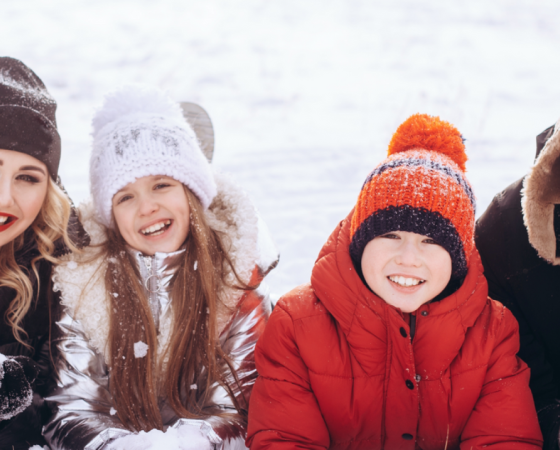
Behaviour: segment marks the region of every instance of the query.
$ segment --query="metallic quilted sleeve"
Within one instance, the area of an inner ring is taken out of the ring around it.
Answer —
[[[220,342],[223,350],[229,356],[231,364],[237,375],[237,382],[229,369],[224,367],[227,373],[226,382],[237,401],[242,411],[237,411],[228,390],[221,384],[217,382],[212,385],[208,401],[203,407],[203,411],[208,413],[205,422],[211,425],[214,431],[223,441],[221,445],[215,447],[219,450],[230,450],[245,449],[244,443],[246,434],[247,420],[247,410],[252,389],[258,375],[255,367],[254,352],[256,343],[263,331],[270,312],[270,301],[264,284],[257,290],[247,292],[228,325],[220,336]]]
[[[88,343],[80,324],[65,313],[57,325],[59,334],[52,343],[55,348],[55,365],[58,375],[57,384],[46,399],[53,411],[53,415],[43,429],[43,433],[52,450],[77,450],[81,449],[94,450],[100,449],[112,440],[130,433],[122,425],[112,409],[112,401],[108,385],[108,370],[102,355],[96,352]]]

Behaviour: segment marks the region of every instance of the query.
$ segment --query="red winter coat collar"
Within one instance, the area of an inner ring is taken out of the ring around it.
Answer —
[[[380,338],[386,331],[388,323],[404,327],[408,336],[409,330],[401,312],[378,297],[367,288],[355,271],[348,250],[350,242],[348,230],[343,226],[350,223],[351,214],[333,234],[324,246],[317,260],[312,273],[311,284],[315,294],[343,331],[350,347],[354,349],[354,355],[359,359],[361,367],[368,373],[377,370],[370,351],[364,344],[370,339]],[[414,350],[416,363],[422,362],[422,374],[439,378],[441,372],[447,369],[461,347],[465,338],[465,331],[473,325],[487,304],[487,285],[479,256],[475,249],[470,261],[470,269],[464,282],[457,292],[441,301],[423,305],[416,313],[417,321]],[[434,340],[430,345],[421,345],[426,339]],[[446,338],[435,340],[438,335]],[[437,325],[439,332],[434,329]]]
[[[466,279],[457,292],[439,302],[423,305],[417,312],[416,335],[411,343],[409,328],[400,312],[375,295],[364,285],[354,269],[349,254],[349,222],[347,218],[333,233],[323,248],[313,270],[311,284],[297,288],[279,301],[257,346],[256,359],[259,376],[251,400],[248,439],[251,449],[320,448],[353,449],[476,449],[488,445],[495,449],[538,449],[543,444],[528,384],[529,370],[515,355],[518,349],[517,322],[502,305],[487,298],[487,287],[478,254],[474,251]]]

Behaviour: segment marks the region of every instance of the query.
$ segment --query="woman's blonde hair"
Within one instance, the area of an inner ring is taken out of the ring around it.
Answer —
[[[137,268],[118,229],[107,229],[108,239],[102,250],[109,262],[105,274],[105,283],[110,302],[110,326],[109,341],[110,363],[110,389],[119,418],[127,428],[137,430],[164,429],[157,399],[163,395],[177,415],[188,418],[200,417],[210,412],[201,410],[210,392],[212,383],[218,382],[228,391],[238,413],[244,416],[247,404],[240,404],[230,387],[230,383],[238,383],[237,376],[218,342],[217,310],[220,302],[219,294],[227,282],[227,274],[231,271],[237,280],[237,285],[232,287],[240,289],[252,289],[239,279],[224,247],[220,234],[207,224],[200,201],[189,189],[185,187],[191,213],[185,255],[172,281],[170,294],[172,299],[173,321],[170,341],[162,359],[158,358],[157,331]],[[141,340],[148,345],[148,354],[143,358],[135,358],[133,344]],[[191,384],[198,384],[197,391],[190,388]]]
[[[0,247],[0,287],[7,287],[13,289],[16,294],[5,314],[6,321],[11,326],[14,337],[20,343],[26,347],[31,348],[24,340],[27,335],[26,331],[22,328],[21,323],[31,307],[35,298],[39,298],[40,286],[40,278],[37,264],[41,259],[56,264],[60,261],[53,255],[55,248],[55,242],[61,238],[68,249],[72,251],[78,251],[68,235],[68,224],[71,213],[71,204],[69,199],[60,187],[49,177],[45,199],[38,215],[28,230],[10,242]],[[29,245],[25,240],[30,238],[34,239],[38,253],[31,261],[31,273],[27,267],[20,266],[16,260],[16,252]],[[32,229],[32,233],[27,231]],[[36,293],[34,297],[34,288]]]

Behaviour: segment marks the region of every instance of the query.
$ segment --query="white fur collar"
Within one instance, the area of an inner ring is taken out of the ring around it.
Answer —
[[[241,279],[248,284],[256,264],[265,273],[277,258],[277,253],[266,229],[248,196],[234,183],[223,174],[215,173],[214,177],[218,188],[218,194],[205,214],[209,224],[213,229],[223,232],[230,241],[225,243],[230,257]],[[109,305],[103,277],[107,263],[96,257],[92,262],[83,262],[94,258],[97,250],[88,246],[81,255],[71,254],[62,258],[65,262],[54,269],[54,291],[61,291],[61,302],[70,316],[80,322],[92,346],[107,357],[106,347],[109,330]],[[106,239],[105,229],[97,219],[92,201],[80,204],[79,210],[81,222],[91,238],[91,244],[99,244]],[[242,294],[239,290],[224,288],[221,297],[223,303],[218,310],[218,324],[220,333],[227,323]],[[161,339],[158,348],[163,349],[169,337],[170,322],[160,324]],[[232,272],[228,277],[234,281]]]
[[[560,265],[560,258],[556,257],[556,237],[554,229],[554,204],[560,204],[560,120],[556,123],[554,133],[546,143],[534,165],[525,179],[522,194],[522,206],[524,222],[528,232],[530,243],[537,251],[540,256],[554,265]]]

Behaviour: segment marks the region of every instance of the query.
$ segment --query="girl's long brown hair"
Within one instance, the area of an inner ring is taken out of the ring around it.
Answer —
[[[218,381],[228,390],[238,412],[242,409],[225,380],[224,364],[232,370],[228,360],[218,343],[217,314],[220,292],[226,284],[228,269],[233,272],[239,283],[239,289],[248,288],[239,279],[225,249],[219,234],[206,223],[202,207],[197,198],[185,187],[191,213],[185,255],[171,284],[173,323],[168,346],[162,358],[158,360],[158,346],[156,329],[137,267],[126,247],[126,243],[117,229],[108,229],[108,239],[104,245],[104,251],[108,257],[105,281],[110,301],[110,327],[109,342],[110,364],[110,389],[119,418],[127,428],[137,430],[163,429],[163,425],[157,399],[164,397],[179,417],[194,418],[204,415],[200,405],[204,404],[211,385]],[[147,356],[135,359],[134,344],[140,340],[149,346]],[[197,389],[190,389],[191,385],[198,383]]]
[[[35,241],[39,254],[32,259],[30,268],[33,275],[24,267],[19,266],[15,257],[16,253],[26,245],[25,238],[29,238],[29,233],[24,233],[0,248],[0,285],[13,289],[16,294],[7,309],[5,319],[12,329],[13,334],[16,340],[26,347],[31,348],[25,341],[27,334],[21,325],[22,320],[32,306],[34,298],[38,298],[40,291],[40,278],[37,265],[40,260],[46,260],[56,264],[60,261],[53,256],[56,241],[62,238],[67,248],[72,251],[78,251],[68,235],[68,224],[71,213],[71,203],[67,196],[57,184],[49,177],[45,199],[38,215],[30,227],[33,231],[32,237]]]

